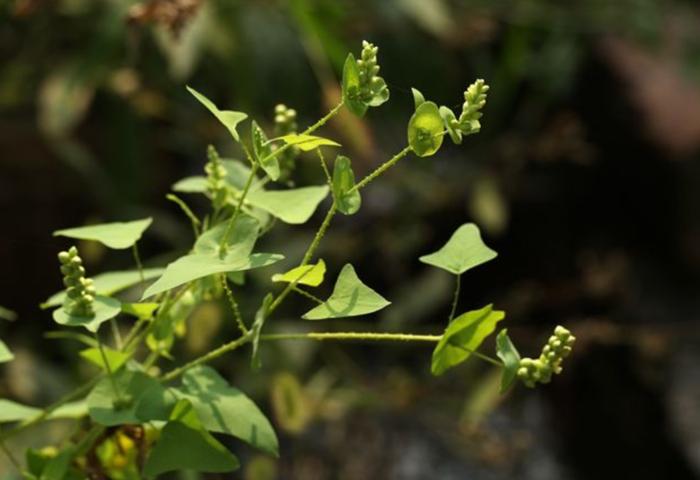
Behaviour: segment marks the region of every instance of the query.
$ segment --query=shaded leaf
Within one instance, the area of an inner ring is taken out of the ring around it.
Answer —
[[[349,53],[344,64],[342,78],[342,96],[345,106],[354,114],[362,118],[369,107],[362,101],[360,93],[360,81],[359,70],[355,59],[351,52]]]
[[[32,418],[42,412],[42,409],[24,405],[18,403],[10,400],[0,399],[0,423],[4,423],[22,421]],[[66,404],[53,411],[48,417],[50,419],[73,418],[79,418],[85,415],[87,408],[85,403],[83,400]]]
[[[431,371],[433,375],[441,375],[447,370],[467,360],[474,351],[478,348],[485,338],[493,332],[498,322],[503,319],[506,314],[502,311],[494,311],[491,304],[479,310],[466,312],[453,320],[446,329],[434,351],[432,357]]]
[[[176,404],[170,419],[160,433],[160,437],[152,448],[144,467],[144,474],[149,477],[153,477],[169,471],[188,470],[194,470],[200,472],[228,472],[236,469],[240,466],[237,458],[203,428],[191,403],[186,400],[181,400]]]
[[[290,134],[278,138],[290,145],[296,146],[301,150],[306,152],[314,150],[322,146],[327,146],[340,147],[340,144],[332,140],[316,136],[304,134]]]
[[[317,320],[331,318],[338,318],[363,315],[375,312],[388,306],[390,302],[366,285],[359,279],[352,265],[346,264],[340,272],[332,294],[324,303],[304,314],[302,318],[309,320]]]
[[[16,320],[17,316],[17,314],[13,311],[7,308],[0,306],[0,319],[9,320],[7,321],[12,321]]]
[[[478,227],[472,223],[468,223],[459,227],[453,234],[446,244],[437,251],[427,255],[421,256],[419,260],[424,263],[443,269],[454,274],[459,275],[470,269],[496,258],[497,254],[483,243]]]
[[[102,425],[111,426],[125,424],[137,424],[149,419],[142,419],[137,414],[137,407],[140,397],[147,391],[155,389],[163,389],[158,380],[141,372],[124,369],[116,372],[113,376],[119,395],[118,399],[115,393],[114,387],[109,378],[102,378],[88,395],[86,400],[89,414],[94,421]]]
[[[503,393],[509,388],[517,377],[517,372],[520,365],[520,355],[507,334],[507,329],[502,329],[496,337],[496,352],[498,356],[502,361],[504,365],[501,378],[501,385],[500,392]]]
[[[226,127],[237,142],[240,140],[239,135],[236,129],[238,124],[247,118],[247,114],[235,111],[223,111],[218,109],[218,107],[205,96],[187,85],[187,90],[202,104]]]
[[[275,274],[271,277],[273,282],[282,282],[291,283],[296,281],[298,285],[305,285],[315,287],[320,285],[323,281],[326,270],[326,264],[321,258],[318,263],[310,265],[306,265],[293,268],[285,273],[279,274]]]
[[[14,359],[14,356],[5,343],[1,340],[0,341],[0,363],[3,363],[8,362]]]
[[[421,157],[431,156],[437,152],[442,144],[443,140],[443,122],[437,106],[434,102],[426,101],[419,105],[409,121],[407,134],[408,136],[408,142],[415,154]]]
[[[66,326],[77,327],[81,326],[92,332],[97,332],[101,324],[110,319],[118,315],[121,311],[121,305],[118,300],[108,297],[97,295],[94,300],[93,305],[94,316],[90,317],[84,317],[70,314],[62,307],[55,309],[52,315],[54,320],[59,324]]]
[[[127,222],[117,222],[58,230],[53,232],[53,236],[62,236],[77,239],[97,241],[112,249],[124,249],[132,247],[141,237],[144,231],[149,227],[152,222],[152,218],[148,218]]]
[[[351,215],[357,212],[361,205],[361,198],[359,190],[350,191],[355,185],[355,177],[351,166],[351,162],[349,158],[338,154],[334,163],[334,168],[332,182],[333,190],[333,194],[339,211],[346,215]]]
[[[268,138],[264,132],[255,121],[252,121],[251,126],[251,134],[253,147],[253,151],[255,158],[263,169],[274,182],[280,178],[280,167],[276,155],[272,155],[272,146],[268,142]]]

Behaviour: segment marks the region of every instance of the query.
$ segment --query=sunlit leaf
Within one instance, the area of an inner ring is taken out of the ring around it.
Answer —
[[[151,450],[144,467],[144,474],[149,477],[154,477],[166,472],[184,470],[193,470],[199,472],[228,472],[236,469],[240,466],[237,458],[203,428],[192,404],[186,400],[180,400],[176,405],[168,422],[162,430],[159,438]]]
[[[1,340],[0,341],[0,363],[3,363],[8,362],[14,359],[14,356],[5,343]]]
[[[250,193],[247,197],[247,202],[251,205],[267,212],[285,222],[291,224],[302,224],[309,220],[318,206],[326,197],[329,190],[327,185],[313,186],[284,190],[260,190]]]
[[[332,140],[316,136],[304,134],[290,134],[278,138],[290,145],[296,146],[303,151],[311,151],[323,146],[341,147],[340,144]]]
[[[517,372],[520,365],[520,355],[507,334],[507,329],[502,329],[498,334],[496,338],[496,352],[498,356],[502,361],[504,365],[501,377],[501,393],[507,391],[517,376]]]
[[[390,302],[366,285],[359,279],[352,265],[346,264],[340,272],[332,294],[325,302],[306,313],[302,318],[309,320],[318,320],[330,318],[338,318],[363,315],[375,312],[388,306]]]
[[[131,271],[118,271],[102,273],[92,277],[93,284],[98,295],[110,296],[132,286],[141,282],[141,273],[137,270]],[[60,305],[64,302],[66,295],[64,290],[53,295],[39,306],[43,309]],[[143,270],[144,279],[148,281],[159,276],[164,272],[164,268],[152,268]]]
[[[282,282],[291,283],[296,281],[298,285],[305,285],[315,287],[320,285],[323,281],[326,270],[326,264],[321,258],[318,263],[310,265],[306,265],[293,268],[285,273],[272,275],[272,282]]]
[[[351,166],[351,162],[349,158],[338,154],[335,160],[332,181],[333,193],[338,210],[345,215],[351,215],[357,212],[361,205],[361,198],[359,190],[351,191],[355,184],[355,177]]]
[[[174,191],[185,193],[203,193],[207,191],[207,178],[203,176],[191,176],[182,179],[173,184],[171,188]]]
[[[357,63],[352,53],[349,53],[345,60],[342,77],[342,96],[345,106],[354,114],[361,117],[366,113],[368,107],[360,97],[360,78]]]
[[[152,222],[152,218],[148,218],[127,222],[117,222],[66,229],[58,230],[53,233],[54,236],[62,236],[77,239],[97,241],[112,249],[124,249],[132,247],[141,237],[144,231],[149,227]]]
[[[446,244],[437,251],[433,253],[419,257],[421,262],[440,268],[457,275],[461,274],[470,269],[496,258],[497,254],[483,243],[478,227],[472,223],[468,223],[459,227],[453,234]]]
[[[457,144],[461,144],[462,140],[462,133],[460,129],[455,127],[454,123],[457,119],[453,111],[449,108],[445,106],[441,106],[439,109],[440,116],[443,119],[444,125],[453,143]]]
[[[108,297],[97,295],[94,300],[93,305],[94,316],[90,317],[85,317],[69,314],[63,307],[59,307],[54,310],[52,315],[54,320],[61,325],[75,327],[81,326],[92,332],[97,332],[101,324],[108,320],[115,317],[121,312],[121,305],[118,300]]]
[[[121,305],[122,312],[133,316],[139,319],[147,319],[151,318],[159,306],[159,303],[125,303]]]
[[[443,121],[437,106],[434,102],[426,101],[419,105],[416,109],[409,122],[408,127],[408,142],[412,149],[418,156],[423,157],[431,156],[437,152],[442,144],[443,140]]]
[[[278,180],[280,175],[280,168],[278,160],[276,156],[272,154],[272,145],[268,143],[268,138],[264,132],[255,121],[252,121],[251,126],[251,132],[254,156],[268,176],[274,181]]]
[[[141,372],[123,369],[112,375],[120,397],[117,397],[112,381],[108,378],[102,378],[88,395],[86,400],[89,414],[94,421],[102,425],[109,426],[125,424],[138,424],[144,420],[137,416],[136,410],[140,397],[147,391],[158,388],[163,389],[158,380]]]
[[[432,357],[431,371],[433,375],[441,375],[447,370],[467,360],[480,345],[487,336],[494,332],[497,323],[505,317],[504,311],[494,311],[491,304],[479,310],[466,312],[453,320],[446,329],[434,351]]]
[[[202,104],[226,127],[237,142],[240,140],[239,135],[236,129],[238,124],[247,118],[247,114],[235,111],[225,111],[219,110],[217,106],[210,100],[207,97],[188,86],[187,90]]]
[[[115,372],[121,368],[132,356],[128,353],[112,349],[105,346],[103,348],[106,359],[109,366],[109,370]],[[99,348],[93,347],[81,351],[79,355],[91,363],[103,370],[108,371],[106,368]]]

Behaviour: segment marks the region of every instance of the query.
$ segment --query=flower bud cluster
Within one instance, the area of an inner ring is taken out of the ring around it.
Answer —
[[[363,101],[370,104],[374,98],[379,98],[387,94],[388,88],[385,81],[378,75],[380,68],[377,62],[378,47],[364,40],[362,43],[363,48],[361,54],[361,58],[357,60],[360,84],[360,95]]]
[[[571,352],[576,339],[569,330],[561,326],[557,326],[545,345],[538,359],[526,358],[521,359],[520,366],[517,373],[519,378],[523,381],[526,386],[533,387],[538,383],[549,383],[551,379],[552,374],[559,374],[562,370],[561,363]]]
[[[274,119],[275,125],[275,136],[281,136],[296,133],[297,129],[297,124],[296,122],[297,114],[296,110],[289,108],[283,104],[279,104],[275,106],[275,115]]]
[[[96,292],[92,280],[85,277],[86,270],[82,265],[82,259],[79,257],[77,247],[73,246],[67,251],[63,251],[58,254],[58,258],[61,265],[60,269],[63,276],[63,282],[66,288],[66,300],[63,306],[69,314],[82,317],[90,317],[94,316],[94,301]]]
[[[483,114],[481,111],[486,102],[487,93],[489,90],[489,86],[485,84],[484,79],[478,79],[468,87],[464,94],[465,101],[462,107],[462,111],[458,119],[451,120],[451,127],[456,130],[460,130],[465,135],[475,133],[479,131],[481,127],[479,120]]]
[[[216,149],[210,144],[207,150],[208,161],[204,169],[207,176],[207,191],[211,197],[214,208],[218,209],[223,207],[225,203],[227,194],[227,184],[226,180],[227,172]]]

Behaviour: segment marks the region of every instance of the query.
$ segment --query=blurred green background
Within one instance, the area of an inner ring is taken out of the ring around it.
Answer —
[[[429,159],[408,158],[365,190],[361,213],[335,221],[319,252],[334,272],[350,260],[365,280],[394,303],[381,314],[328,326],[337,329],[357,328],[438,332],[444,327],[453,287],[451,276],[418,263],[418,256],[437,249],[462,222],[477,222],[499,258],[463,277],[461,311],[492,303],[507,311],[507,325],[522,354],[534,356],[556,323],[568,325],[580,340],[562,375],[536,392],[521,387],[500,398],[496,372],[474,361],[435,379],[429,375],[430,349],[422,346],[288,343],[265,346],[263,372],[250,372],[246,353],[236,352],[215,364],[240,388],[256,398],[281,434],[281,459],[272,461],[237,443],[233,448],[245,467],[230,478],[265,479],[693,479],[700,474],[700,215],[700,4],[691,0],[521,0],[386,0],[380,1],[308,0],[3,0],[0,4],[0,260],[0,304],[18,312],[17,321],[0,323],[0,333],[18,357],[2,369],[0,396],[39,406],[56,398],[93,372],[76,361],[77,344],[42,337],[54,324],[38,303],[61,287],[55,254],[69,244],[50,236],[53,230],[93,222],[156,217],[141,247],[146,265],[160,265],[192,243],[188,222],[164,196],[176,180],[202,171],[209,142],[228,155],[239,154],[224,129],[185,92],[187,83],[227,108],[246,111],[269,130],[275,104],[282,102],[298,110],[301,127],[314,122],[339,100],[338,76],[347,51],[358,52],[362,38],[378,44],[383,75],[391,91],[391,101],[360,120],[344,112],[322,132],[341,141],[362,176],[404,146],[406,123],[412,112],[411,86],[442,105],[461,106],[463,89],[477,77],[492,85],[481,132]],[[189,335],[177,350],[184,356],[196,355],[234,334],[222,304],[204,304],[189,320]],[[299,258],[322,217],[318,214],[303,228],[280,225],[265,239],[265,251],[282,251],[292,262]],[[90,273],[131,267],[130,256],[93,249],[84,250]],[[57,423],[22,436],[12,447],[45,445],[72,427]],[[262,270],[248,284],[242,307],[248,315],[257,308],[271,272]],[[305,302],[288,303],[268,329],[298,328]],[[315,161],[302,162],[294,180],[300,185],[323,181]],[[187,198],[201,212],[206,206]]]

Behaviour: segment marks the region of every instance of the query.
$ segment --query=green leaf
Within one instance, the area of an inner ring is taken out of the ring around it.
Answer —
[[[203,193],[207,191],[207,178],[204,176],[191,176],[182,179],[173,184],[171,188],[174,191],[185,193]]]
[[[334,168],[332,181],[333,193],[339,211],[346,215],[351,215],[357,212],[361,205],[361,198],[359,190],[350,191],[355,185],[355,177],[351,166],[351,162],[349,158],[338,154],[334,163]]]
[[[386,83],[384,79],[380,77],[375,77],[377,78],[376,82],[378,83],[372,85],[372,96],[367,104],[372,107],[377,107],[383,104],[388,101],[390,96],[390,92],[388,88],[386,88]]]
[[[317,264],[307,265],[297,267],[290,270],[285,273],[279,274],[275,274],[271,277],[273,282],[282,282],[291,283],[296,281],[298,285],[305,285],[315,287],[319,286],[323,281],[326,270],[326,264],[321,258]]]
[[[212,368],[205,366],[189,369],[183,376],[184,398],[191,401],[204,427],[209,431],[231,435],[248,443],[254,447],[276,456],[278,455],[278,441],[273,428],[268,420],[255,404],[241,391],[231,386]]]
[[[414,88],[411,88],[412,94],[413,96],[415,109],[417,109],[421,104],[425,102],[425,98],[424,97],[420,91]]]
[[[497,257],[497,253],[485,245],[482,240],[478,227],[472,223],[468,223],[459,227],[453,234],[446,244],[437,251],[427,255],[421,256],[419,260],[422,262],[445,270],[456,275],[460,275],[470,269],[487,262]]]
[[[260,165],[270,178],[274,181],[278,180],[280,176],[280,168],[278,160],[276,156],[272,154],[272,147],[268,142],[268,138],[264,132],[255,121],[252,121],[251,126],[251,132],[254,156]]]
[[[152,448],[144,467],[144,474],[148,477],[154,477],[166,472],[184,470],[213,473],[233,471],[239,467],[238,459],[210,434],[203,429],[192,405],[186,400],[180,400],[174,409],[170,420],[161,431],[160,437]]]
[[[100,242],[109,248],[116,249],[124,249],[132,247],[141,237],[144,231],[149,227],[152,222],[152,218],[148,218],[127,222],[117,222],[58,230],[53,232],[53,236],[62,236],[77,239],[87,240]]]
[[[104,346],[104,352],[111,371],[114,372],[118,371],[131,357],[130,353],[123,352]],[[107,371],[99,348],[94,347],[82,350],[79,355],[103,370]]]
[[[447,370],[465,361],[478,348],[485,338],[493,332],[498,322],[503,319],[506,313],[492,310],[492,304],[481,309],[464,313],[452,321],[446,329],[434,351],[432,357],[431,371],[433,375],[441,375]]]
[[[251,367],[255,370],[259,370],[262,365],[259,348],[259,341],[262,328],[266,319],[268,309],[272,303],[273,297],[271,293],[268,293],[264,298],[261,307],[257,310],[252,328],[253,335],[252,346]]]
[[[345,106],[354,114],[360,117],[364,116],[368,108],[367,104],[361,100],[360,91],[360,81],[359,70],[355,59],[351,52],[349,53],[344,64],[342,79],[342,96]]]
[[[13,311],[7,308],[0,306],[0,319],[3,319],[8,321],[12,321],[16,320],[17,316],[17,314]]]
[[[328,194],[329,188],[325,185],[320,186],[313,186],[284,190],[259,190],[254,192],[250,192],[246,199],[250,205],[268,212],[272,215],[289,224],[302,224],[309,220],[320,203],[325,199]]]
[[[5,399],[0,399],[0,423],[5,423],[23,421],[33,417],[41,413],[42,409],[24,405]],[[80,401],[66,404],[53,411],[48,418],[50,419],[73,418],[79,418],[86,413],[86,406],[85,401]]]
[[[69,470],[73,459],[76,453],[76,446],[70,445],[59,452],[56,456],[51,458],[46,464],[42,471],[40,478],[40,480],[68,480],[75,477],[71,476]]]
[[[362,282],[358,277],[352,265],[346,264],[340,272],[332,294],[325,302],[306,313],[302,318],[309,320],[318,320],[330,318],[338,318],[363,315],[375,312],[384,308],[391,303]]]
[[[144,320],[152,318],[154,313],[160,305],[157,303],[125,303],[121,305],[122,312],[133,316],[139,319]]]
[[[497,355],[503,362],[504,366],[501,378],[501,386],[500,391],[503,393],[508,390],[517,377],[517,372],[520,366],[520,355],[507,334],[507,329],[502,329],[498,334],[496,338],[496,351]]]
[[[455,144],[461,144],[463,136],[462,132],[459,128],[455,128],[453,124],[457,120],[455,115],[453,111],[449,108],[445,106],[441,106],[439,110],[440,116],[442,117],[445,128],[446,128],[451,139]]]
[[[102,273],[92,277],[97,294],[106,296],[110,296],[132,286],[141,282],[141,277],[138,270],[130,271],[118,271]],[[64,290],[53,295],[39,306],[43,309],[61,305],[65,301],[66,295]],[[153,268],[143,270],[144,279],[147,281],[160,276],[164,272],[164,268]]]
[[[270,265],[284,258],[283,255],[263,253],[250,254],[255,244],[259,230],[259,225],[255,219],[246,215],[239,215],[228,239],[226,253],[222,256],[219,249],[220,242],[227,229],[227,222],[223,223],[201,235],[196,242],[194,248],[194,253],[184,256],[169,264],[161,277],[143,293],[143,299],[203,277],[214,274],[248,270]]]
[[[14,355],[12,353],[6,345],[1,339],[0,342],[0,363],[5,363],[10,361],[14,359]]]
[[[63,307],[59,307],[52,312],[53,319],[60,325],[75,327],[81,326],[94,333],[98,330],[101,324],[110,319],[118,315],[121,311],[121,305],[118,300],[108,297],[97,295],[93,304],[94,316],[90,317],[83,317],[69,314]]]
[[[217,106],[210,100],[202,94],[187,85],[187,90],[202,104],[227,128],[235,140],[238,142],[240,141],[239,135],[236,129],[238,124],[247,118],[247,114],[235,111],[225,111],[219,110]]]
[[[301,150],[306,152],[314,150],[322,146],[327,146],[340,147],[340,144],[332,140],[316,136],[304,134],[290,134],[278,138],[290,145],[296,146]]]
[[[426,157],[435,154],[439,149],[443,141],[443,122],[437,106],[434,102],[426,101],[417,107],[408,124],[408,142],[414,152],[421,157]]]
[[[149,419],[142,419],[137,414],[137,407],[140,398],[145,392],[163,388],[158,380],[141,372],[123,369],[113,375],[119,395],[119,399],[115,394],[114,387],[110,378],[102,378],[88,395],[86,400],[89,414],[94,421],[102,425],[111,426],[125,424],[137,424]]]

